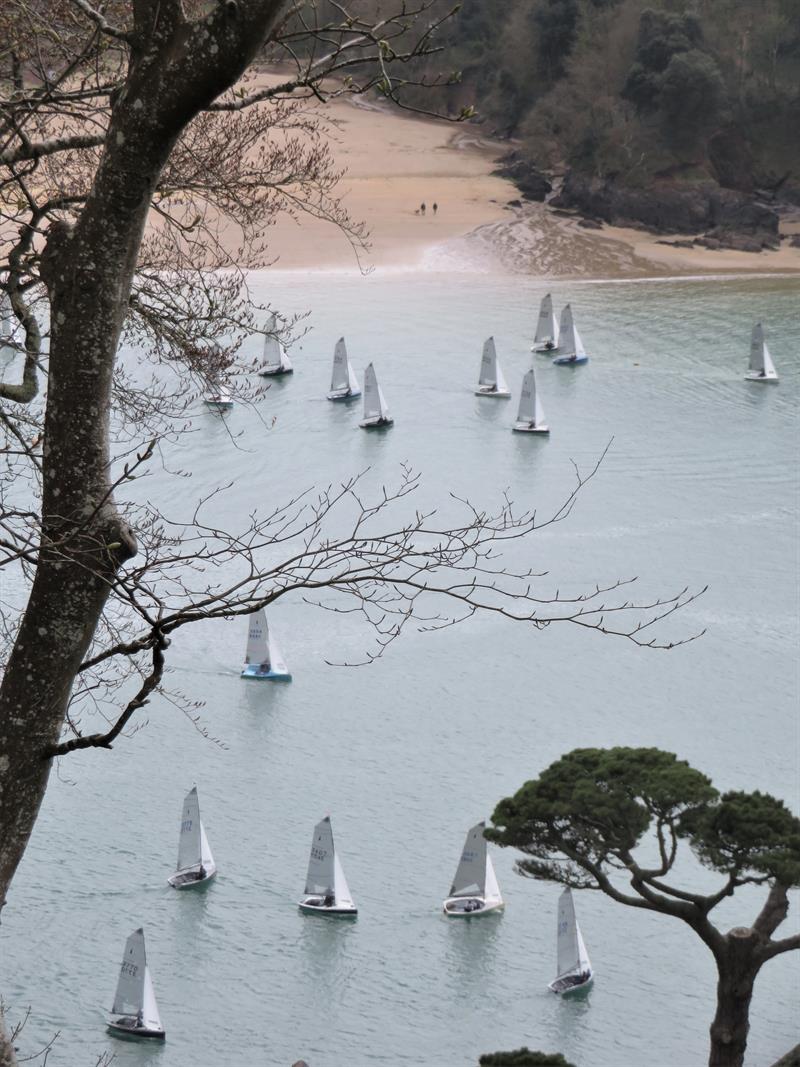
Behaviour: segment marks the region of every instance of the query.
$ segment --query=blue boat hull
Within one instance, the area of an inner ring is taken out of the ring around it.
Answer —
[[[241,671],[241,677],[246,679],[259,680],[282,681],[286,682],[291,681],[292,677],[290,673],[277,672],[272,670],[265,672],[260,670],[257,665],[248,665]]]

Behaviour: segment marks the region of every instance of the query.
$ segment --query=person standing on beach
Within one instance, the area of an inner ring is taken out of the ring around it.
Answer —
[[[434,216],[436,215],[438,210],[438,206],[436,202],[434,202],[432,206],[432,208]]]
[[[420,211],[423,216],[425,215],[426,211],[426,206],[425,202],[422,202],[420,207]]]

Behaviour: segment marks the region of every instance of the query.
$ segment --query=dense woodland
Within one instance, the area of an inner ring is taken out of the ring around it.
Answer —
[[[524,168],[572,174],[573,194],[579,199],[578,181],[610,184],[628,191],[627,209],[659,229],[659,218],[647,218],[647,208],[631,202],[631,194],[667,185],[685,191],[710,186],[800,204],[800,0],[502,0],[463,0],[455,14],[431,30],[443,50],[408,76],[442,81],[432,92],[410,84],[404,98],[419,108],[437,107],[453,115],[472,105],[486,134],[516,139]],[[701,217],[696,203],[663,222],[687,230],[714,223],[714,217]],[[742,228],[771,229],[767,217],[734,220]],[[436,0],[435,14],[444,18],[455,5],[449,0]],[[356,0],[356,7],[380,10],[382,0]],[[742,203],[729,195],[727,205]]]

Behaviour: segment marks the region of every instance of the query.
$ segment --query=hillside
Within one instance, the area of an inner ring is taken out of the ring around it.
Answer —
[[[425,76],[458,69],[458,82],[433,91],[440,106],[453,113],[474,104],[484,131],[516,140],[509,172],[531,197],[542,198],[549,186],[538,173],[564,180],[555,204],[610,222],[639,224],[660,232],[705,233],[709,242],[753,251],[777,245],[779,212],[800,202],[800,0],[567,0],[464,0],[458,13],[438,31],[446,51],[426,66]],[[410,98],[419,104],[424,91],[411,89]]]

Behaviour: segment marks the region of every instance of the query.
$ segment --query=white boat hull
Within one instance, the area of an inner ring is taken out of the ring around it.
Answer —
[[[292,676],[290,672],[281,672],[270,669],[269,671],[262,671],[258,664],[247,664],[241,673],[241,678],[256,680],[285,681],[287,682],[292,680]]]
[[[348,907],[337,905],[325,906],[318,897],[306,897],[298,902],[298,906],[301,911],[307,914],[311,914],[343,918],[352,918],[357,916],[359,910],[354,905]]]
[[[766,383],[777,383],[779,380],[777,373],[760,374],[759,372],[750,372],[745,375],[745,380]]]
[[[182,871],[178,871],[168,878],[168,884],[174,888],[180,890],[191,889],[206,886],[216,876],[217,870],[215,863],[210,865],[204,865],[206,874],[202,877],[196,877],[199,873],[199,867],[192,868]]]
[[[122,1016],[107,1022],[107,1028],[111,1033],[128,1038],[145,1038],[161,1040],[165,1040],[165,1030],[150,1028],[143,1025],[137,1025],[137,1020],[135,1016]]]
[[[345,392],[341,391],[329,392],[327,395],[327,400],[335,402],[345,402],[361,397],[361,390],[356,391],[349,391]]]
[[[205,399],[204,402],[207,407],[211,410],[220,411],[230,411],[234,406],[233,401],[220,401],[209,399]]]
[[[545,435],[549,435],[550,431],[548,426],[533,426],[528,423],[522,422],[516,422],[512,428],[514,432]]]
[[[593,983],[594,977],[594,972],[590,971],[588,978],[576,984],[570,984],[563,987],[564,978],[559,978],[548,984],[548,988],[557,995],[565,997],[587,991]]]
[[[393,424],[393,418],[377,416],[373,418],[363,420],[359,422],[359,427],[366,429],[378,429],[387,428]]]
[[[508,399],[511,395],[510,391],[506,389],[504,390],[488,387],[480,387],[473,392],[476,396]]]
[[[480,897],[467,898],[463,897],[450,897],[443,902],[443,912],[450,918],[477,918],[485,915],[502,911],[505,905],[503,901],[489,902]],[[471,903],[477,903],[478,907],[469,910],[464,906]]]

